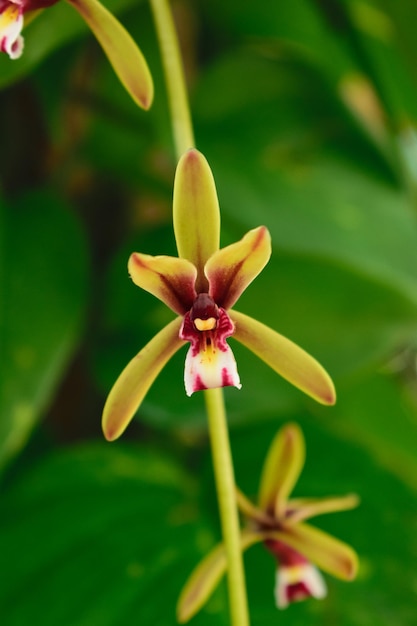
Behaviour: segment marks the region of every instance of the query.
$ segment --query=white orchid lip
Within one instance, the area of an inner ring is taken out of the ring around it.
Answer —
[[[225,340],[234,333],[234,325],[225,310],[217,306],[211,297],[206,292],[198,295],[192,308],[184,317],[179,334],[180,339],[189,341],[191,345],[187,354],[185,365],[184,378],[186,392],[190,397],[194,392],[206,389],[230,386],[234,386],[240,389],[241,385],[236,363],[233,353]]]
[[[278,566],[276,573],[275,598],[277,607],[282,609],[287,607],[290,603],[304,600],[310,597],[321,599],[327,595],[327,588],[324,580],[317,568],[307,561],[305,564],[286,566]]]

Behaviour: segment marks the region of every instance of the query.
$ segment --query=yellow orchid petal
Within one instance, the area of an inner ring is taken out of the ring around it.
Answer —
[[[103,49],[121,82],[136,103],[142,108],[146,110],[150,108],[153,98],[153,81],[147,64],[140,50],[130,35],[115,17],[97,0],[68,0],[71,5],[79,12],[94,34]]]
[[[227,559],[224,544],[219,544],[203,559],[191,574],[180,595],[177,605],[177,619],[179,623],[184,623],[190,620],[201,608],[207,601],[225,573],[227,569]],[[241,549],[243,551],[256,543],[263,541],[262,534],[255,531],[243,531],[241,534]]]
[[[333,383],[330,377],[321,365],[311,356],[293,342],[261,323],[245,315],[234,310],[230,310],[229,315],[235,324],[235,332],[234,337],[253,352],[284,378],[320,403],[330,405],[334,404],[336,400],[336,395]]]
[[[106,402],[103,413],[102,424],[104,434],[107,440],[112,441],[118,438],[124,431],[136,412],[150,387],[161,370],[172,356],[184,343],[179,337],[179,331],[182,320],[179,316],[160,331],[128,364],[122,372],[111,390]]]
[[[209,293],[216,303],[226,309],[232,307],[243,292],[262,270],[269,260],[271,253],[271,240],[269,232],[266,227],[262,226],[248,232],[240,241],[230,245],[214,253],[206,263],[204,270],[210,284]]]
[[[270,447],[264,464],[260,482],[259,497],[259,507],[279,519],[285,514],[286,501],[299,477],[305,461],[305,444],[302,432],[297,424],[287,424],[277,433]]]
[[[242,514],[248,519],[259,524],[260,526],[265,525],[274,525],[274,518],[268,515],[262,510],[252,503],[239,488],[235,487],[236,497],[236,501],[239,509]]]
[[[190,309],[196,297],[196,293],[194,287],[197,273],[195,268],[188,260],[165,256],[153,256],[137,253],[133,253],[130,257],[128,264],[128,271],[134,283],[138,286],[157,297],[178,314],[183,315]]]
[[[319,498],[307,498],[291,499],[288,503],[287,509],[291,512],[285,523],[291,525],[299,522],[319,515],[347,510],[357,507],[360,502],[359,497],[355,494],[349,494],[344,496],[340,496]]]
[[[358,565],[358,556],[352,548],[343,542],[324,532],[312,526],[303,523],[299,523],[292,526],[284,525],[280,531],[263,531],[262,535],[264,539],[271,539],[280,541],[298,552],[311,562],[315,564],[323,570],[342,580],[350,580],[354,579],[357,573]]]
[[[204,265],[212,254],[218,250],[220,235],[220,214],[215,183],[209,164],[201,153],[194,149],[185,153],[179,161],[176,171],[173,196],[173,219],[175,236],[179,257],[186,259],[196,266],[198,273],[196,288],[197,292],[207,292],[209,287],[204,272]]]

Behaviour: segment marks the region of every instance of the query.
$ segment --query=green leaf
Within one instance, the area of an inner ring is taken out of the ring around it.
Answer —
[[[204,457],[206,473],[193,463],[193,473],[199,480],[199,507],[196,501],[195,485],[177,463],[148,447],[113,444],[94,444],[55,454],[23,469],[4,484],[0,510],[1,587],[0,596],[3,618],[9,626],[40,622],[46,626],[113,626],[115,619],[120,626],[127,626],[139,617],[143,626],[174,623],[175,604],[183,584],[200,559],[220,538],[210,530],[217,517],[211,465],[208,450],[195,449],[197,459]],[[326,576],[329,592],[328,598],[319,602],[312,600],[294,605],[288,611],[277,613],[273,598],[275,560],[261,545],[253,547],[245,556],[247,584],[253,625],[279,622],[286,626],[330,626],[336,619],[339,626],[350,626],[361,618],[361,624],[388,626],[392,609],[398,626],[409,626],[414,607],[412,589],[415,549],[416,494],[388,472],[359,446],[327,431],[326,422],[319,425],[304,414],[296,417],[305,434],[307,447],[306,465],[294,492],[296,496],[314,497],[357,491],[363,502],[357,510],[329,515],[314,521],[315,525],[349,543],[359,552],[361,563],[358,579],[350,584]],[[232,439],[237,481],[248,495],[256,493],[263,458],[278,427],[278,423],[234,430]],[[221,582],[220,591],[203,611],[195,617],[195,626],[227,625],[227,613],[223,595],[225,584]]]
[[[218,28],[225,25],[232,32],[241,36],[261,41],[271,49],[282,54],[282,50],[298,55],[319,66],[334,80],[343,72],[355,66],[349,54],[350,50],[345,38],[340,37],[337,28],[333,28],[332,17],[337,26],[341,11],[334,8],[331,16],[326,15],[317,4],[308,0],[296,0],[285,3],[271,3],[267,0],[260,0],[254,9],[250,3],[233,0],[226,3],[217,0],[211,4],[208,18],[215,22]]]
[[[417,222],[403,194],[382,182],[363,173],[348,164],[327,160],[307,165],[303,172],[287,172],[274,168],[270,171],[253,168],[250,175],[242,163],[232,171],[230,164],[219,164],[223,184],[218,184],[219,190],[224,190],[223,201],[228,215],[233,200],[240,208],[240,217],[245,224],[266,223],[270,229],[274,246],[279,250],[300,254],[309,254],[349,266],[375,280],[401,290],[410,300],[416,302],[417,268],[415,262],[415,248],[417,244]]]
[[[223,217],[247,230],[262,223],[269,228],[275,249],[291,254],[310,255],[352,268],[376,281],[401,290],[407,298],[416,303],[417,269],[414,256],[417,243],[417,223],[409,198],[395,181],[393,170],[388,168],[372,144],[340,107],[337,94],[304,67],[263,60],[247,53],[229,57],[216,64],[200,84],[196,99],[202,146],[211,162]],[[234,86],[210,114],[207,104],[208,93],[221,93],[230,82]],[[251,84],[260,75],[259,99],[247,95]]]
[[[184,153],[178,163],[175,175],[173,195],[173,223],[178,252],[178,256],[191,262],[197,269],[196,291],[201,292],[207,289],[207,280],[204,274],[204,266],[213,253],[219,249],[220,231],[220,215],[215,183],[209,164],[202,153],[193,149]]]
[[[0,275],[2,299],[2,342],[0,412],[0,466],[15,455],[25,443],[42,410],[46,408],[69,360],[79,341],[86,298],[87,263],[84,238],[77,221],[58,197],[37,191],[8,206],[2,206],[5,222],[4,236],[6,243],[4,259],[4,273]]]
[[[355,35],[357,44],[367,62],[369,73],[388,112],[397,130],[402,128],[407,118],[415,122],[417,118],[416,80],[414,64],[416,51],[415,41],[412,24],[415,18],[415,4],[409,0],[404,0],[398,3],[390,3],[385,0],[379,1],[357,2],[348,0],[347,5]]]
[[[416,448],[417,444],[417,424],[416,405],[412,389],[408,389],[401,378],[396,379],[387,373],[378,372],[370,374],[349,387],[341,386],[338,404],[333,410],[334,416],[328,426],[329,430],[369,450],[378,462],[416,491],[415,477],[417,470]],[[403,355],[399,353],[396,360],[400,364]]]
[[[205,546],[213,542],[210,529],[198,522],[198,513],[192,503],[193,485],[176,463],[145,447],[98,444],[59,453],[47,458],[35,467],[30,467],[7,489],[3,490],[0,518],[1,578],[0,600],[3,620],[10,626],[17,626],[27,623],[41,623],[45,626],[112,626],[116,623],[125,626],[139,620],[142,625],[174,624],[176,599],[189,571],[198,560]],[[222,626],[227,623],[223,616],[224,605],[218,595],[210,610],[212,619]],[[213,623],[203,617],[202,624]]]

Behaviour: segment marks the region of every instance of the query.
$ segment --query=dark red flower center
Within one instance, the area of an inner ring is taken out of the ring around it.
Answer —
[[[269,539],[264,542],[265,547],[275,556],[282,566],[293,566],[304,565],[309,561],[302,555],[298,552],[281,541]]]
[[[208,293],[202,293],[197,296],[189,313],[189,316],[196,330],[201,331],[207,331],[215,329],[220,316],[219,308],[214,301],[209,295]]]

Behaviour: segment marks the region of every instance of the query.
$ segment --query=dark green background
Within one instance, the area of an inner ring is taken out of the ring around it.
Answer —
[[[288,420],[297,420],[307,439],[307,462],[295,494],[308,497],[358,492],[362,500],[358,510],[318,519],[316,524],[354,546],[362,560],[357,580],[349,585],[326,576],[330,594],[324,602],[311,600],[278,613],[273,604],[274,562],[259,545],[245,555],[252,625],[327,626],[411,626],[417,622],[417,376],[417,194],[417,80],[416,7],[413,1],[296,0],[292,2],[206,1],[174,3],[181,35],[198,147],[207,157],[215,175],[222,214],[222,245],[238,239],[249,229],[264,223],[272,232],[273,256],[267,267],[242,297],[237,308],[265,322],[312,352],[334,376],[339,400],[334,408],[320,407],[289,386],[231,338],[244,388],[225,390],[238,483],[252,497],[256,492],[264,455],[277,429]],[[17,62],[1,57],[0,359],[0,616],[4,626],[168,626],[175,623],[175,601],[190,570],[220,537],[202,395],[186,398],[182,382],[185,351],[180,351],[155,382],[136,419],[120,442],[105,444],[100,429],[101,410],[110,387],[124,364],[173,316],[162,304],[130,283],[126,267],[129,253],[176,254],[170,216],[175,160],[160,60],[148,4],[114,0],[108,3],[141,46],[155,79],[155,103],[149,114],[136,109],[77,13],[63,1],[46,11],[25,30],[25,55]],[[221,586],[192,625],[228,625],[225,586]]]

